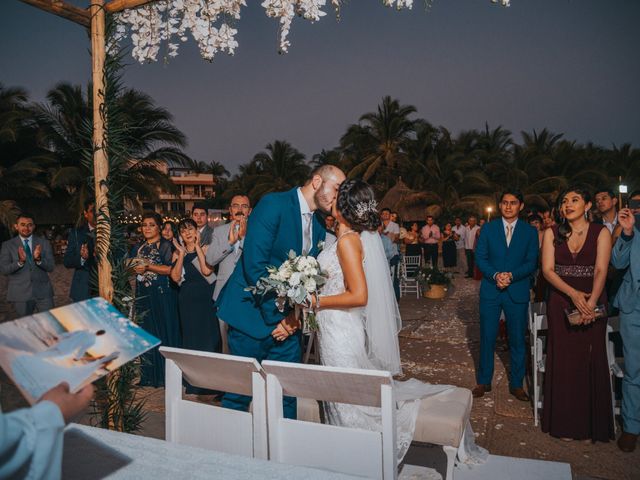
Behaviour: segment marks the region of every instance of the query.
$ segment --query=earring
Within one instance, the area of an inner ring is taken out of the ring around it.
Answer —
[[[588,220],[588,211],[585,210],[584,214],[585,220]]]

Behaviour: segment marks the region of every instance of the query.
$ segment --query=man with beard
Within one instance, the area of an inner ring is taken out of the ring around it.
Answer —
[[[279,311],[275,303],[273,293],[264,297],[255,296],[244,289],[250,286],[255,286],[260,278],[267,275],[266,267],[271,265],[279,267],[288,257],[289,251],[293,250],[297,255],[304,254],[315,256],[319,253],[319,243],[325,240],[326,232],[323,219],[319,211],[329,213],[345,175],[338,167],[325,165],[315,169],[302,187],[283,192],[268,194],[260,200],[249,220],[241,258],[218,298],[218,317],[229,325],[227,336],[229,348],[232,354],[256,358],[260,362],[266,359],[295,362],[299,362],[301,358],[300,323],[291,310]],[[251,399],[249,396],[226,393],[222,403],[225,408],[247,411]],[[296,398],[284,397],[284,417],[296,418]]]
[[[7,294],[7,301],[12,303],[19,317],[33,314],[35,310],[43,312],[54,308],[52,285],[48,274],[53,271],[55,264],[52,249],[49,241],[45,238],[34,234],[36,226],[33,215],[23,212],[18,215],[14,227],[18,235],[2,244],[0,251],[0,272],[8,277]]]
[[[248,218],[251,212],[251,205],[248,195],[236,195],[231,200],[229,211],[231,221],[216,228],[213,233],[211,243],[206,253],[207,264],[214,266],[218,265],[218,269],[215,288],[213,294],[213,300],[216,301],[222,289],[231,275],[242,253],[244,241],[246,235]],[[220,325],[223,353],[228,353],[227,334],[227,324],[220,319]]]

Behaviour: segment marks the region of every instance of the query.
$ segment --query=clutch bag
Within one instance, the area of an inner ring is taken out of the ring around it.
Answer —
[[[568,310],[570,309],[565,309],[565,313],[570,324],[573,325],[581,325],[581,319],[582,315],[578,309]],[[607,316],[607,310],[605,306],[601,304],[596,306],[594,310],[596,320]]]

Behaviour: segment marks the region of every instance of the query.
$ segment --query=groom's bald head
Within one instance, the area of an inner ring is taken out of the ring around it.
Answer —
[[[345,179],[345,175],[340,168],[333,165],[323,165],[313,170],[302,188],[302,192],[309,205],[312,210],[319,209],[326,213],[331,212],[332,205],[335,200],[340,185]]]

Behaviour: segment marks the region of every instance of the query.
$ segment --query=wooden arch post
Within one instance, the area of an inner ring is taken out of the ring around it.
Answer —
[[[93,132],[93,163],[94,173],[95,207],[97,218],[97,244],[99,248],[98,267],[99,295],[111,303],[113,296],[112,269],[108,257],[111,230],[109,221],[108,190],[106,182],[109,171],[105,137],[105,124],[106,118],[103,114],[104,97],[105,93],[104,76],[105,50],[106,41],[105,36],[105,17],[104,0],[92,0],[90,7],[91,26],[92,78]]]

